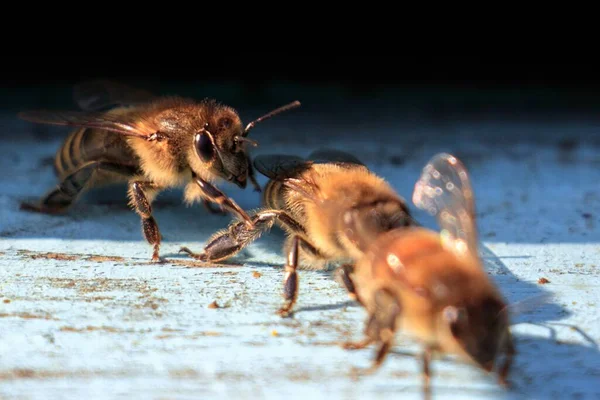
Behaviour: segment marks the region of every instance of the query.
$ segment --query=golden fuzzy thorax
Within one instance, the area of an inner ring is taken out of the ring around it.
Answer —
[[[212,101],[197,102],[183,98],[163,98],[142,108],[130,108],[127,112],[139,117],[138,125],[146,127],[148,131],[157,131],[165,136],[164,140],[152,141],[136,137],[128,137],[127,141],[138,156],[142,172],[146,179],[163,188],[176,187],[188,183],[185,192],[185,199],[188,204],[202,197],[201,192],[191,180],[193,172],[206,181],[213,182],[223,178],[210,169],[214,165],[200,160],[194,151],[194,135],[205,127],[205,122],[217,145],[223,148],[223,164],[229,161],[226,152],[233,147],[233,137],[241,133],[242,125],[238,116],[231,108]]]
[[[282,187],[276,182],[271,183],[272,187],[265,200],[268,206],[282,206],[296,220],[302,224],[306,230],[305,239],[316,247],[322,257],[311,257],[301,250],[301,264],[303,268],[322,269],[329,262],[336,262],[350,260],[360,257],[363,253],[344,236],[340,229],[343,212],[353,207],[362,205],[366,206],[377,201],[391,201],[402,203],[403,201],[384,179],[375,175],[363,166],[341,166],[334,164],[314,164],[311,168],[301,174],[296,181],[300,189]],[[290,235],[298,233],[287,231]],[[291,243],[288,239],[286,247]]]

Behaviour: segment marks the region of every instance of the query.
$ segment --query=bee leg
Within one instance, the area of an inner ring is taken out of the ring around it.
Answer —
[[[364,369],[355,368],[354,373],[361,375],[369,375],[374,373],[379,369],[390,350],[393,343],[395,320],[398,314],[397,307],[392,307],[388,310],[383,310],[379,309],[370,315],[365,332],[365,339],[358,342],[350,342],[344,343],[343,347],[348,350],[362,349],[375,342],[379,344],[376,356],[371,367]]]
[[[213,214],[217,214],[226,215],[226,211],[221,208],[215,208],[209,200],[204,199],[203,202],[203,204],[208,211]]]
[[[323,260],[324,258],[317,248],[303,238],[306,232],[305,228],[286,214],[280,214],[278,218],[289,230],[298,233],[290,237],[285,246],[288,253],[288,261],[285,267],[284,286],[284,294],[285,304],[276,312],[283,317],[287,317],[292,315],[292,307],[296,304],[298,293],[298,285],[299,279],[297,274],[298,260],[300,255],[299,250],[303,252],[304,256],[310,256],[317,260]]]
[[[194,179],[206,198],[211,201],[218,204],[225,209],[231,212],[246,223],[250,229],[254,227],[251,219],[246,212],[242,209],[231,199],[213,185],[201,178],[195,175]]]
[[[262,192],[262,189],[260,185],[257,181],[255,177],[252,175],[250,175],[250,180],[252,185],[253,185],[255,193],[256,192]]]
[[[507,379],[513,360],[514,356],[516,352],[512,339],[509,339],[505,349],[505,360],[499,372],[498,378],[499,384],[505,387],[509,386]]]
[[[142,223],[143,233],[148,243],[153,245],[153,250],[152,261],[159,261],[159,250],[161,239],[161,235],[157,224],[152,214],[152,209],[151,202],[148,198],[147,192],[155,191],[159,188],[151,182],[134,180],[130,183],[129,196],[131,200],[131,203],[137,213],[142,219]]]
[[[356,286],[353,279],[352,280],[351,275],[354,271],[354,265],[350,264],[344,264],[338,268],[338,274],[342,282],[347,290],[350,297],[359,303],[364,306],[363,302],[358,295],[356,291]]]
[[[366,331],[366,335],[374,341],[378,342],[380,345],[372,366],[365,371],[366,375],[376,372],[381,366],[393,344],[396,327],[396,321],[401,312],[401,306],[395,298],[393,294],[384,289],[381,289],[374,293],[375,306],[375,310],[370,319]]]
[[[298,280],[297,273],[299,245],[300,240],[299,236],[294,236],[292,240],[292,244],[288,254],[287,263],[285,266],[284,287],[284,293],[285,303],[277,312],[280,316],[285,317],[289,316],[291,314],[291,310],[297,299],[298,291]]]
[[[432,355],[432,349],[428,347],[422,353],[423,372],[424,388],[423,386],[425,398],[429,399],[431,395],[431,385],[430,387],[431,373],[430,366]]]
[[[249,228],[244,221],[233,222],[227,229],[217,233],[210,238],[202,253],[195,253],[186,247],[182,247],[180,251],[185,252],[194,258],[203,261],[220,261],[227,258],[232,257],[252,242],[259,238],[263,232],[271,228],[277,218],[292,227],[298,224],[284,213],[276,210],[266,210],[255,214],[252,218],[253,227]]]
[[[371,344],[376,341],[377,333],[378,335],[377,321],[374,314],[370,314],[365,330],[365,338],[357,342],[346,342],[342,344],[342,347],[347,350],[357,350],[365,348]]]
[[[242,248],[233,237],[227,234],[217,234],[217,236],[212,239],[210,239],[208,244],[201,253],[194,252],[186,247],[181,247],[179,252],[184,252],[193,258],[205,262],[213,261],[215,262],[232,257],[239,252]]]
[[[262,190],[256,179],[255,173],[252,161],[248,157],[248,176],[252,185],[253,185],[255,193],[256,192],[261,192]]]
[[[240,221],[233,224],[226,230],[218,233],[211,238],[202,253],[195,253],[184,247],[180,250],[201,261],[218,261],[233,256],[250,243],[255,240],[277,220],[294,232],[301,234],[305,232],[304,227],[284,212],[276,210],[267,210],[257,213],[251,220],[252,227],[248,227],[245,222]],[[298,235],[293,235],[292,244],[288,254],[288,261],[285,267],[284,292],[285,304],[278,310],[278,314],[284,317],[289,316],[297,298],[298,288],[298,282],[297,271],[299,246],[301,242],[303,250],[318,254],[316,249]]]
[[[343,348],[347,350],[358,350],[363,349],[367,347],[374,342],[374,338],[367,337],[357,342],[344,342],[342,345]]]
[[[63,179],[54,189],[50,191],[42,198],[38,204],[33,204],[24,202],[19,206],[23,210],[51,214],[58,214],[62,213],[68,209],[81,193],[85,190],[96,171],[107,171],[127,176],[133,174],[132,169],[126,166],[112,163],[94,161],[86,163]]]
[[[391,348],[393,340],[386,340],[381,343],[376,355],[373,365],[369,370],[369,372],[374,372],[378,369],[379,369],[385,359]]]

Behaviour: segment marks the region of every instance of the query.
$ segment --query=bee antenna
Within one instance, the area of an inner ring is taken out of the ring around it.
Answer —
[[[250,139],[245,137],[239,136],[238,136],[236,140],[239,142],[245,142],[253,146],[253,147],[257,147],[258,146],[258,142],[255,140]]]
[[[278,108],[272,111],[249,123],[246,127],[242,134],[243,137],[246,137],[251,129],[253,129],[256,124],[274,116],[281,113],[300,106],[301,104],[298,100]]]

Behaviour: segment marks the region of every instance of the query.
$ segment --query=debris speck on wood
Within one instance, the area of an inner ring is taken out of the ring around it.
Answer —
[[[88,255],[78,254],[69,254],[54,252],[47,252],[43,253],[26,250],[19,250],[17,253],[23,257],[27,257],[31,259],[49,259],[63,261],[74,261],[82,259],[86,261],[97,262],[106,262],[110,261],[115,262],[123,262],[126,260],[122,257],[116,256]]]
[[[543,277],[539,279],[538,282],[540,284],[546,284],[551,282],[547,279]]]
[[[61,253],[50,252],[48,253],[31,253],[27,254],[28,257],[32,259],[50,259],[62,261],[73,261],[79,259],[80,257],[76,255],[67,254]]]
[[[236,263],[217,263],[197,261],[184,260],[180,260],[172,259],[167,262],[173,265],[185,267],[190,268],[223,268],[242,267],[244,264]],[[142,262],[135,265],[152,265],[152,262]]]
[[[26,312],[20,312],[16,313],[0,313],[0,318],[8,318],[13,317],[25,319],[36,319],[53,320],[57,320],[57,319],[48,314],[40,315],[33,314]]]
[[[181,332],[184,330],[180,329],[176,329],[168,327],[165,327],[161,329],[163,330],[161,331],[166,332]]]
[[[121,330],[113,327],[107,326],[89,326],[82,328],[77,328],[70,326],[64,326],[60,328],[61,333],[62,332],[76,332],[81,333],[86,332],[101,331],[113,333],[115,333],[124,332]]]
[[[106,262],[110,261],[115,262],[122,262],[126,260],[122,257],[114,256],[107,256],[93,255],[86,258],[85,259],[86,261],[97,262]]]

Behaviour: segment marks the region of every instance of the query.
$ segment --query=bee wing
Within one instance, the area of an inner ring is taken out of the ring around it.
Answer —
[[[308,156],[307,159],[316,163],[327,163],[348,164],[365,166],[365,164],[352,154],[341,151],[334,149],[324,148],[315,151]]]
[[[254,158],[254,166],[260,173],[273,180],[284,180],[297,177],[300,173],[310,167],[312,163],[296,156],[277,154],[269,154],[267,155],[259,155]]]
[[[441,234],[446,244],[451,244],[452,248],[460,253],[468,252],[477,256],[477,233],[475,217],[475,210],[473,192],[467,171],[462,162],[452,155],[445,153],[441,153],[434,156],[423,169],[420,177],[415,186],[413,194],[413,201],[416,206],[427,211],[436,218],[441,228]]]
[[[549,292],[545,292],[543,293],[528,297],[519,301],[508,304],[506,308],[509,312],[512,317],[520,316],[521,315],[537,309],[544,305],[548,304],[554,299],[555,295]]]
[[[95,80],[81,83],[75,86],[73,92],[73,97],[75,101],[82,110],[89,111],[95,111],[118,105],[126,106],[127,105],[134,105],[152,100],[155,96],[151,93],[145,90],[136,88],[123,84],[108,80]]]
[[[96,128],[119,133],[125,135],[146,138],[152,134],[157,132],[157,128],[139,115],[130,113],[126,115],[122,115],[99,112],[69,111],[59,111],[38,110],[34,111],[23,111],[18,114],[19,118],[32,122],[54,125]]]
[[[285,186],[293,190],[314,201],[318,200],[318,187],[316,183],[311,180],[303,179],[299,177],[302,172],[308,169],[313,165],[313,161],[309,161],[296,156],[276,154],[260,155],[254,158],[254,167],[262,174],[273,180],[284,182]]]

